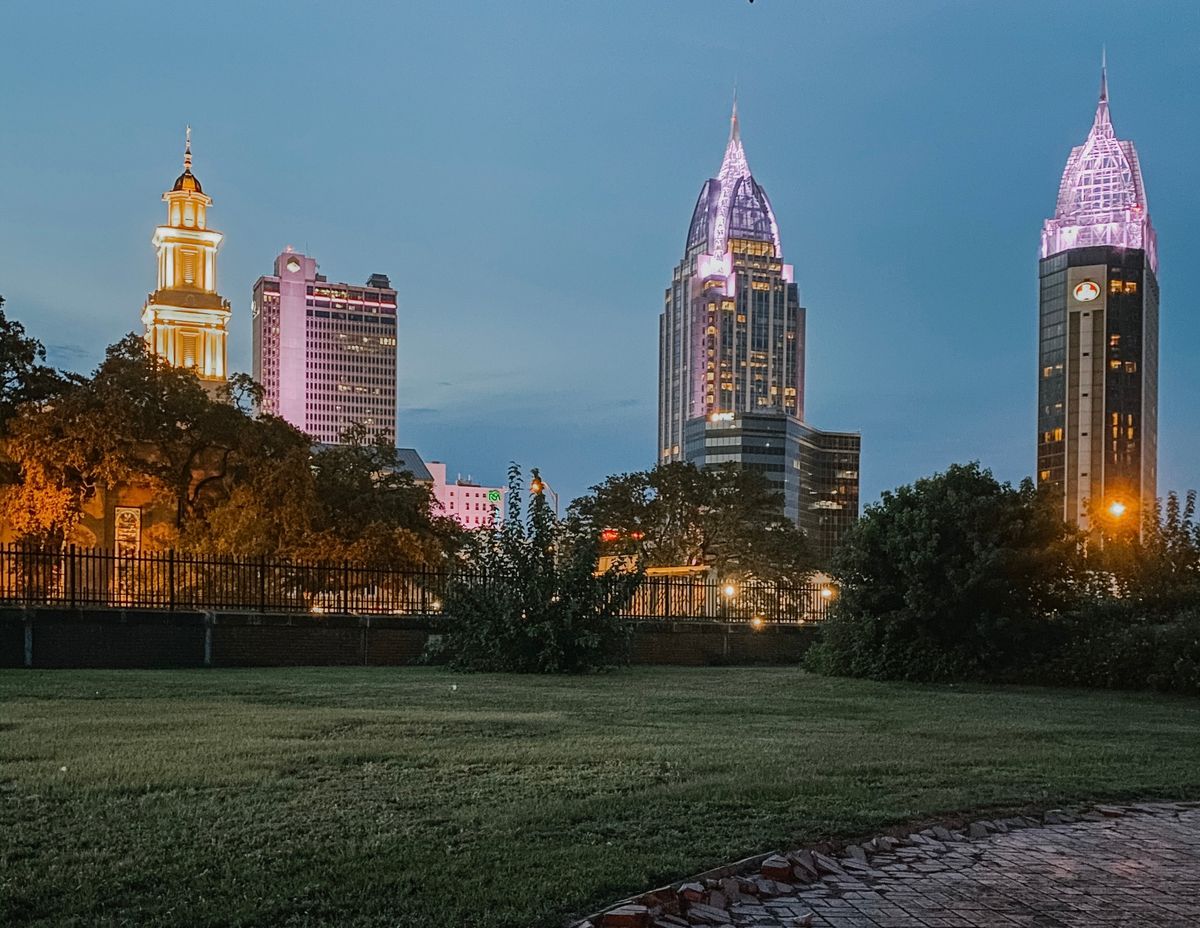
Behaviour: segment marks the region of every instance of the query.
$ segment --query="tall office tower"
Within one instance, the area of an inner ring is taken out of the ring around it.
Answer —
[[[168,205],[167,223],[156,228],[153,241],[157,254],[157,289],[148,296],[142,314],[146,341],[151,351],[173,365],[193,369],[207,386],[215,388],[227,379],[226,350],[230,305],[216,290],[216,255],[224,235],[207,227],[207,209],[212,203],[192,170],[189,126],[186,137],[183,172],[162,198]]]
[[[693,213],[683,258],[675,269],[660,320],[659,410],[659,460],[684,460],[684,426],[688,420],[716,413],[777,411],[803,419],[805,309],[801,307],[791,265],[784,264],[777,225],[767,194],[751,174],[742,144],[735,102],[729,140],[718,176],[705,181]]]
[[[1158,264],[1155,232],[1151,223],[1137,153],[1131,141],[1117,139],[1110,119],[1106,70],[1102,68],[1100,95],[1092,127],[1085,142],[1071,151],[1062,178],[1054,217],[1045,221],[1041,237],[1038,442],[1038,481],[1060,500],[1064,519],[1084,529],[1137,529],[1157,493]]]
[[[822,562],[828,560],[843,533],[858,516],[860,437],[854,433],[826,433],[804,422],[805,327],[806,311],[801,305],[792,267],[784,263],[776,219],[764,189],[751,174],[743,148],[735,102],[729,139],[718,176],[705,182],[695,206],[682,260],[674,271],[660,319],[658,459],[662,462],[687,461],[702,467],[731,464],[763,472],[779,491],[784,512],[805,531]]]
[[[396,292],[385,275],[372,274],[364,286],[330,282],[318,272],[316,260],[288,248],[274,260],[274,275],[258,278],[252,291],[253,376],[264,388],[263,411],[282,417],[321,443],[337,444],[351,426],[362,426],[370,437],[396,442]]]

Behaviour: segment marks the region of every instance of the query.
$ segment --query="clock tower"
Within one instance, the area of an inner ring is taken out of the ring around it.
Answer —
[[[207,209],[212,203],[192,170],[189,126],[185,146],[183,171],[163,197],[167,205],[167,222],[156,228],[153,240],[157,257],[157,289],[148,296],[142,315],[146,340],[151,351],[172,365],[193,369],[206,386],[215,387],[227,379],[226,348],[228,324],[231,314],[229,302],[220,296],[216,288],[216,257],[223,235],[207,226]]]

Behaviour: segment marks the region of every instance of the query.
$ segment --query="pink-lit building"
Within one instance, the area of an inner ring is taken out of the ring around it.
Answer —
[[[288,248],[276,258],[273,275],[258,278],[253,291],[253,376],[264,388],[263,410],[287,420],[321,443],[338,443],[347,429],[360,424],[370,437],[395,443],[396,419],[397,300],[387,275],[372,274],[365,285],[331,282],[318,271],[317,260]]]
[[[474,529],[498,524],[503,520],[505,488],[484,486],[459,476],[453,483],[448,482],[446,464],[430,460],[426,465],[433,480],[433,492],[440,506],[440,515],[452,518],[465,528]]]
[[[1039,487],[1059,505],[1063,519],[1088,531],[1138,531],[1157,498],[1159,316],[1158,253],[1138,153],[1132,141],[1119,138],[1111,120],[1106,67],[1102,67],[1099,95],[1090,129],[1083,143],[1071,149],[1060,183],[1054,214],[1043,222],[1039,267],[1039,335],[1037,455]]]

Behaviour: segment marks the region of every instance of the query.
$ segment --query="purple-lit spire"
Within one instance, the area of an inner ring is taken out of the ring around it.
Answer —
[[[1157,273],[1156,237],[1150,218],[1136,149],[1131,141],[1116,138],[1110,116],[1106,67],[1106,60],[1102,60],[1100,93],[1093,124],[1086,141],[1072,150],[1063,173],[1054,217],[1045,221],[1042,234],[1041,258],[1073,248],[1104,245],[1144,249],[1151,267]]]
[[[686,250],[690,254],[706,254],[718,257],[724,257],[730,237],[769,242],[774,245],[776,256],[781,256],[779,236],[774,215],[765,191],[754,179],[749,168],[740,136],[740,124],[735,96],[730,122],[730,135],[718,175],[706,182],[697,201],[689,231]]]

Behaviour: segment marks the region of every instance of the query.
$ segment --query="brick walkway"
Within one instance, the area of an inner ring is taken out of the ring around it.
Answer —
[[[700,925],[838,928],[1072,928],[1193,928],[1200,925],[1200,810],[1195,803],[1100,809],[1080,815],[1050,812],[1042,823],[1020,818],[974,823],[965,833],[937,827],[903,839],[884,838],[849,848],[836,858],[804,852],[768,859],[759,873],[689,884],[678,891],[680,906],[645,910],[643,924],[664,928]],[[793,870],[791,884],[778,882],[781,867]],[[599,925],[622,924],[605,916]]]

